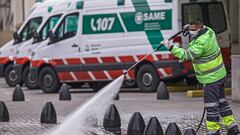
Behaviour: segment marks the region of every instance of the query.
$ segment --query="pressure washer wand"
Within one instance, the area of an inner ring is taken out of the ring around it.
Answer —
[[[136,63],[129,68],[124,74],[126,74],[132,69],[144,60],[149,56],[154,53],[154,52],[158,50],[158,48],[161,48],[159,47],[155,49],[149,53]],[[160,46],[162,46],[161,44]]]
[[[125,75],[132,69],[144,60],[149,56],[151,55],[156,51],[160,49],[163,45],[164,44],[160,44],[159,46],[152,51],[150,52],[140,60],[129,68],[125,73],[124,71],[124,75]],[[180,34],[187,31],[189,26],[187,25],[186,25],[182,28],[184,29],[180,31],[175,34],[168,39],[170,41],[171,40]]]

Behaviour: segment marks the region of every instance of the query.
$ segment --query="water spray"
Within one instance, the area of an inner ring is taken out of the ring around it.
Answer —
[[[68,117],[65,121],[54,130],[47,134],[54,135],[65,135],[70,133],[70,131],[72,135],[75,135],[84,134],[84,130],[85,131],[91,127],[91,123],[90,125],[88,121],[90,117],[91,118],[97,117],[95,113],[100,111],[99,118],[102,114],[101,110],[106,110],[106,109],[111,103],[114,98],[119,91],[123,81],[124,81],[124,76],[132,69],[137,65],[147,58],[150,55],[161,48],[164,45],[159,45],[159,46],[144,57],[138,62],[136,63],[127,70],[120,76],[109,84],[103,88],[95,95],[85,103],[69,116]],[[168,39],[168,40],[172,40],[173,38],[182,33],[186,33],[188,30],[189,26],[187,25],[188,26],[184,26],[183,30],[182,30],[178,32]]]

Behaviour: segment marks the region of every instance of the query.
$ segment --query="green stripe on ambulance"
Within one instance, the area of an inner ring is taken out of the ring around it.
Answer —
[[[132,0],[134,8],[135,8],[136,12],[124,12],[120,13],[121,20],[123,21],[123,24],[127,31],[128,32],[145,32],[147,38],[153,49],[156,49],[159,45],[159,43],[163,40],[163,36],[161,32],[161,30],[171,30],[172,28],[172,11],[171,9],[163,10],[150,10],[150,8],[146,0],[141,0],[141,2],[138,1],[140,0]],[[120,20],[118,17],[117,13],[113,13],[111,14],[89,15],[84,15],[83,18],[83,30],[82,34],[100,34],[115,33],[119,33],[124,32],[123,26],[121,25]],[[163,51],[168,50],[164,47],[163,47],[158,51]]]
[[[117,18],[117,14],[102,14],[98,15],[87,15],[83,16],[83,34],[98,34],[115,33],[124,32],[124,31],[121,25],[118,16]]]
[[[124,24],[127,29],[128,32],[143,31],[150,31],[159,30],[157,31],[163,30],[167,30],[172,29],[172,10],[158,10],[156,11],[139,12],[121,13],[121,14]]]
[[[127,31],[127,32],[148,31],[153,31],[158,30],[156,31],[164,30],[168,30],[172,29],[172,10],[155,10],[157,11],[138,12],[134,12],[120,13],[122,19],[125,27],[126,27]],[[87,15],[83,16],[83,34],[98,34],[111,33],[124,32],[123,27],[122,27],[119,19],[116,13],[114,14],[109,14],[91,15]]]

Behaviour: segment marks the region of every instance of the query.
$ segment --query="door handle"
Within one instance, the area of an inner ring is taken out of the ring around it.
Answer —
[[[79,45],[75,44],[73,44],[72,47],[79,47]]]

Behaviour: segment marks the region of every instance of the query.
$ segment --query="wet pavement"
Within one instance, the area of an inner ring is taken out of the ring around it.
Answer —
[[[25,96],[25,102],[12,102],[12,95],[14,88],[9,88],[1,77],[0,82],[0,100],[5,102],[8,108],[10,118],[10,122],[0,122],[0,135],[36,135],[45,133],[59,124],[72,112],[95,94],[91,89],[77,89],[71,90],[72,94],[72,101],[58,101],[58,94],[44,94],[39,90],[28,90],[23,87],[24,92]],[[156,116],[159,120],[164,130],[166,130],[167,125],[171,122],[176,122],[182,131],[183,134],[184,130],[191,127],[196,129],[201,118],[203,107],[203,98],[192,98],[186,97],[186,93],[170,93],[170,100],[156,100],[156,93],[142,93],[135,90],[127,91],[129,90],[124,89],[124,91],[120,93],[120,100],[114,101],[114,103],[118,109],[121,117],[122,127],[122,134],[126,134],[127,130],[127,126],[131,116],[135,112],[140,112],[144,118],[146,125],[151,117]],[[47,101],[51,101],[56,109],[57,115],[58,124],[41,124],[40,119],[41,111],[44,105]],[[232,107],[237,119],[239,124],[240,120],[240,103],[232,103]],[[203,135],[207,132],[203,125],[200,130],[199,135]],[[102,120],[99,120],[99,126],[102,126]],[[226,135],[226,131],[222,129],[222,134]]]

